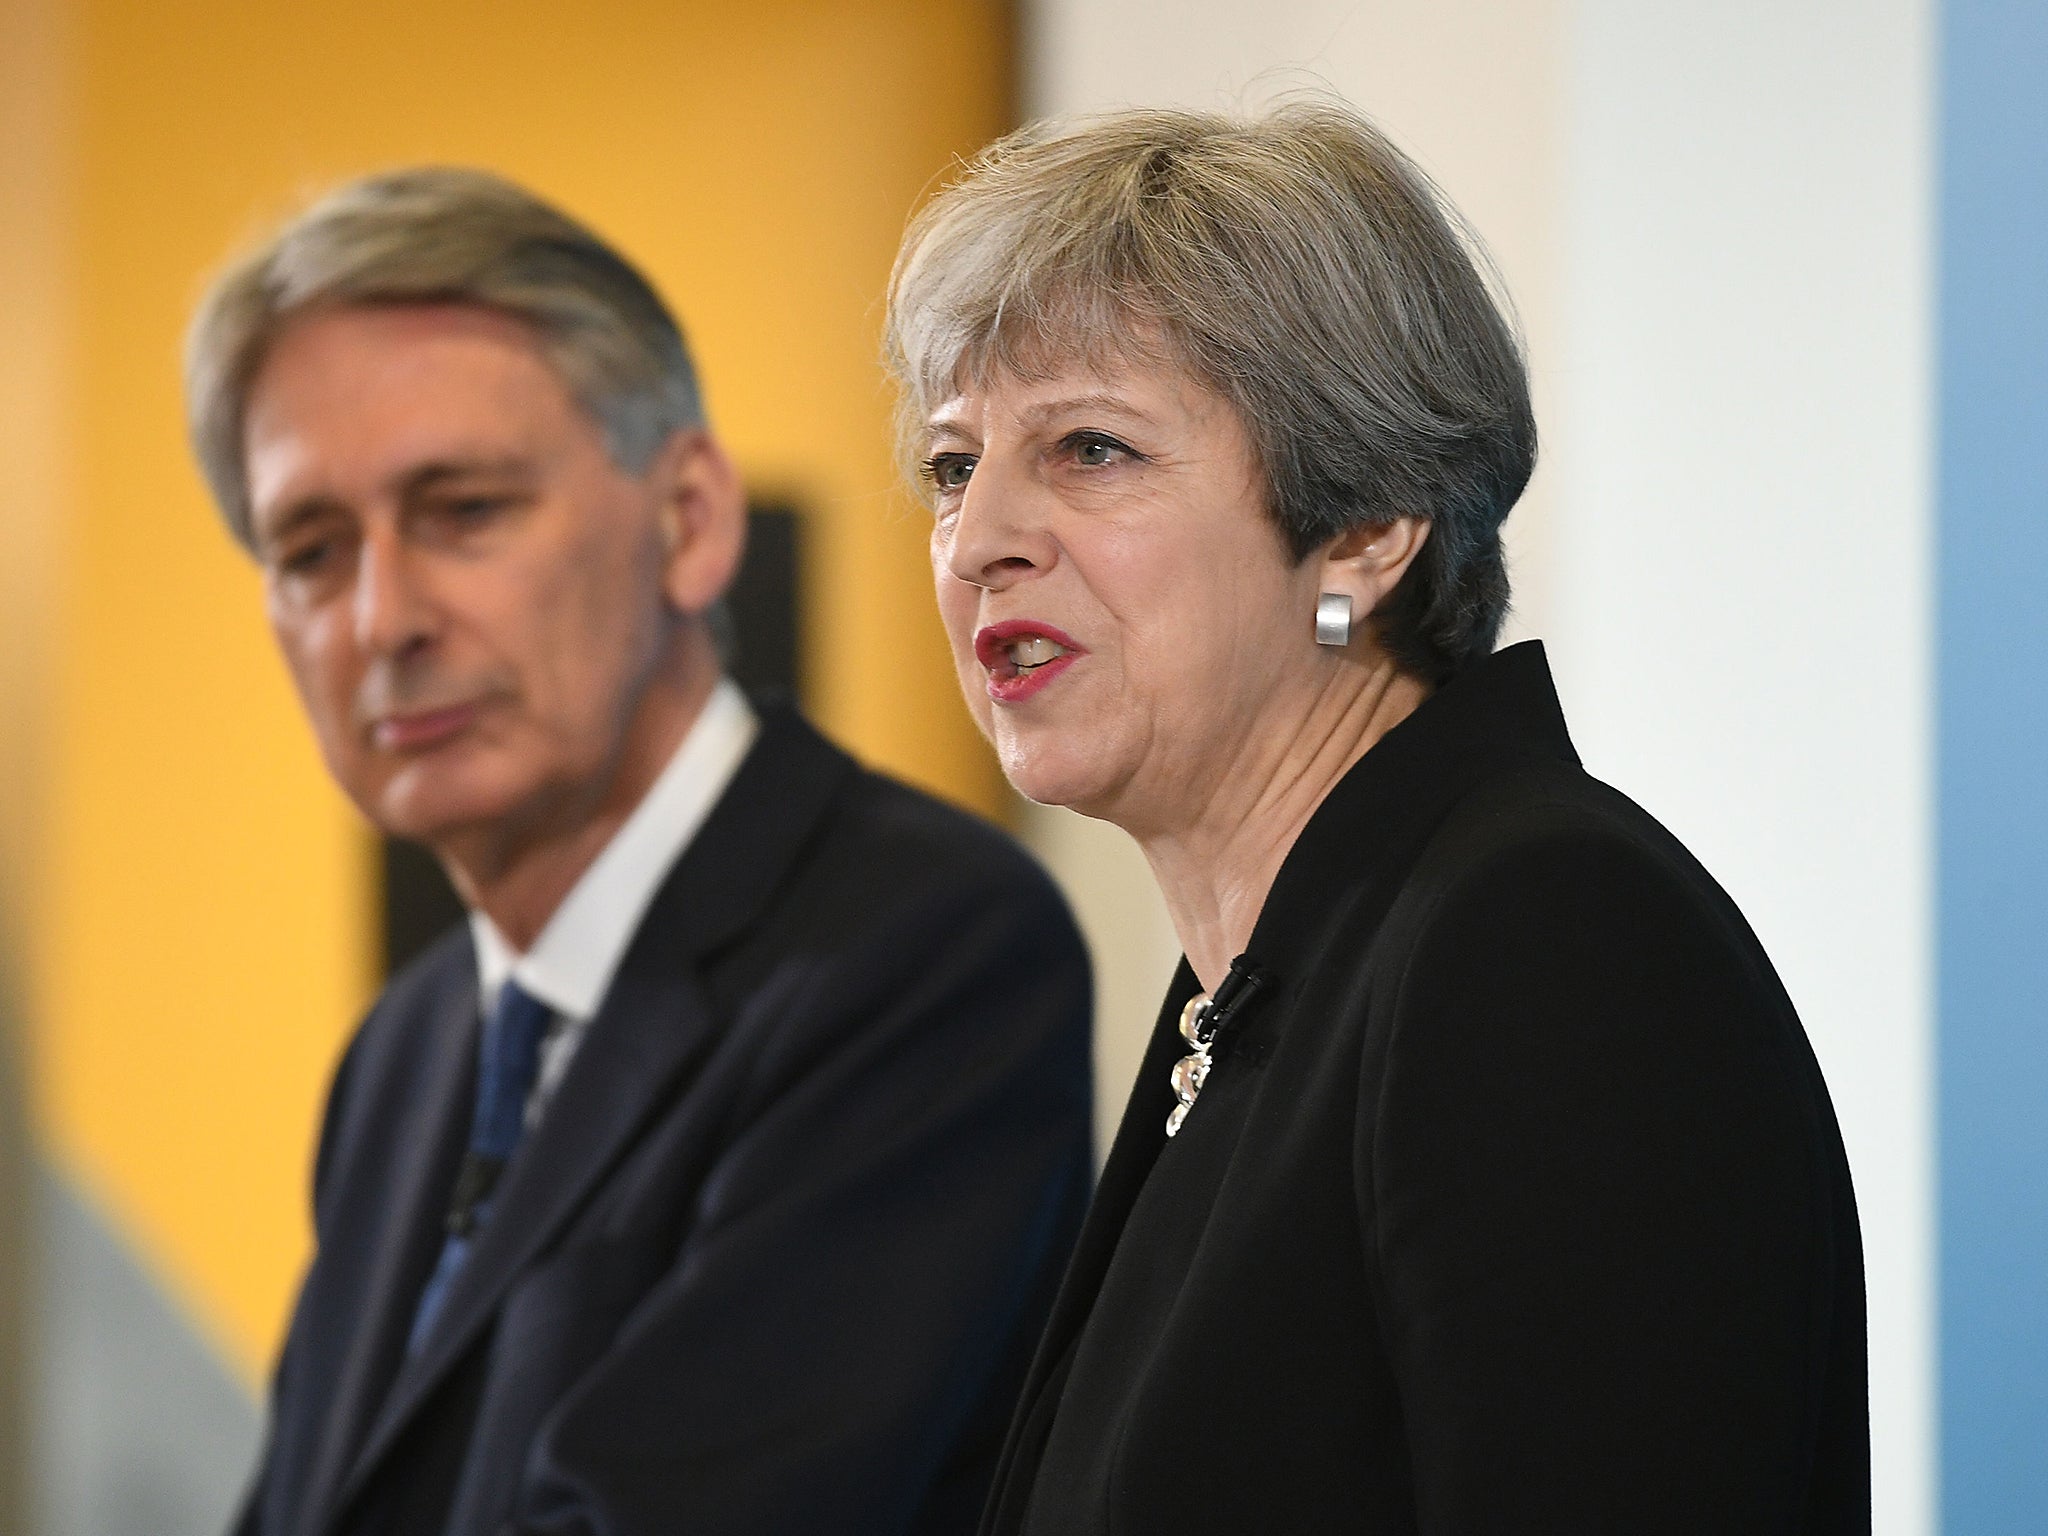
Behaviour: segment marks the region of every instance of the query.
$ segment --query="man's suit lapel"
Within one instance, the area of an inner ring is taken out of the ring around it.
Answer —
[[[375,1231],[350,1230],[346,1240],[364,1245],[376,1257],[351,1347],[334,1388],[334,1409],[315,1464],[305,1482],[310,1508],[334,1508],[331,1493],[350,1473],[354,1455],[391,1391],[395,1361],[401,1361],[419,1288],[440,1242],[452,1175],[468,1136],[475,1077],[478,1024],[474,953],[466,942],[450,949],[447,978],[399,1026],[428,1043],[413,1071],[420,1113],[397,1121],[394,1131],[409,1143],[412,1155],[399,1158],[392,1191]]]
[[[699,980],[700,965],[751,926],[787,875],[855,765],[789,709],[765,711],[760,736],[721,799],[658,891],[548,1111],[508,1167],[488,1223],[449,1290],[433,1332],[400,1372],[330,1509],[339,1516],[427,1398],[484,1329],[511,1283],[590,1199],[673,1091],[717,1041],[716,1020]],[[413,1213],[438,1231],[449,1190],[433,1190],[430,1211]],[[410,1320],[413,1298],[388,1297],[385,1308]]]
[[[510,1284],[586,1202],[676,1083],[714,1042],[713,1018],[691,971],[671,965],[664,974],[621,970],[546,1116],[513,1158],[477,1244],[449,1287],[433,1330],[399,1373],[340,1493],[340,1505],[351,1499],[427,1397],[485,1328]],[[436,1214],[449,1197],[442,1189]]]

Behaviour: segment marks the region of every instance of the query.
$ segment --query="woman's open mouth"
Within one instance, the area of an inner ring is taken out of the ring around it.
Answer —
[[[975,654],[987,673],[987,692],[998,703],[1017,703],[1036,694],[1087,652],[1078,643],[1057,628],[1032,620],[1010,620],[982,628],[975,636]]]

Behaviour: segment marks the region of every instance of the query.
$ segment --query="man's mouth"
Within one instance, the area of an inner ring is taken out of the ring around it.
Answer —
[[[478,703],[471,701],[428,709],[386,714],[374,721],[371,726],[372,741],[383,750],[401,752],[417,751],[436,746],[458,735],[473,722],[478,712]]]

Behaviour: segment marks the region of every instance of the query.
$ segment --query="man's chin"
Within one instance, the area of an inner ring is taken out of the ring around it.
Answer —
[[[515,810],[519,800],[502,787],[465,782],[442,775],[407,772],[386,783],[364,809],[379,829],[387,835],[435,847],[462,840],[504,822]]]

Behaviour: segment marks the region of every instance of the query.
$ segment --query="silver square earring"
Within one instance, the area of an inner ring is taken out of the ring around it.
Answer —
[[[1352,598],[1345,594],[1325,592],[1319,595],[1315,619],[1315,638],[1319,645],[1342,648],[1349,644],[1352,627]]]

